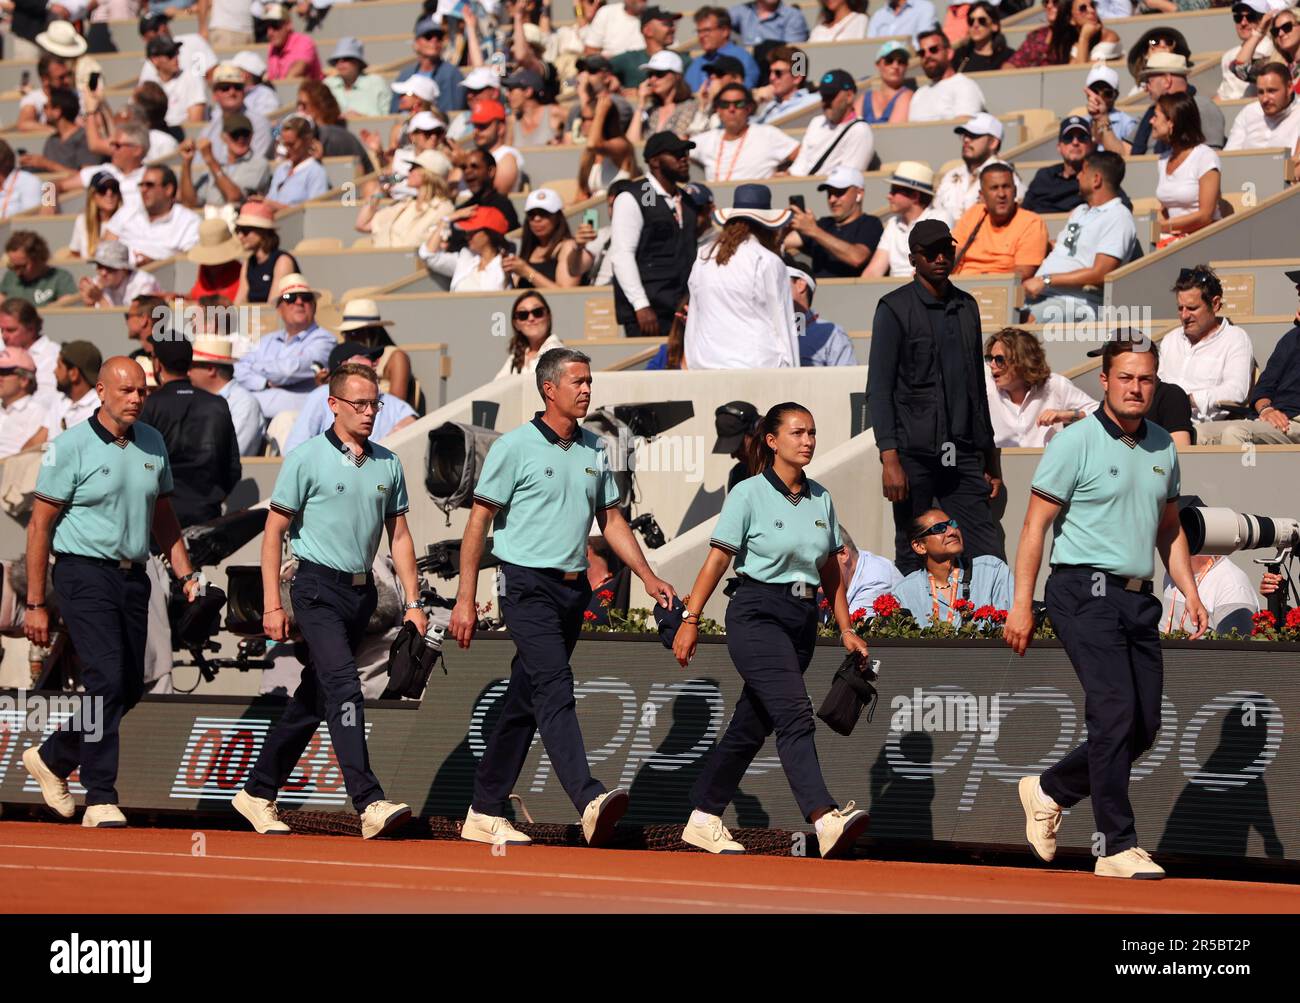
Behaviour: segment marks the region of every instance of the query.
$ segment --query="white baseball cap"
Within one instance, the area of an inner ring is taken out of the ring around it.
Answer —
[[[1086,77],[1085,86],[1089,88],[1095,83],[1105,83],[1115,90],[1119,90],[1119,77],[1117,71],[1105,65],[1098,65],[1093,68]]]
[[[428,103],[432,103],[436,101],[440,93],[439,86],[432,78],[418,74],[414,74],[405,80],[391,84],[391,89],[396,93],[402,95],[412,95]]]
[[[429,111],[421,111],[412,116],[409,122],[409,131],[431,132],[440,130],[446,132],[447,124]]]
[[[846,164],[841,164],[836,166],[829,172],[825,181],[817,186],[818,191],[829,189],[843,190],[852,187],[865,188],[864,174],[861,170]]]
[[[490,88],[500,88],[500,78],[495,71],[487,67],[477,67],[469,72],[463,80],[462,85],[465,90],[474,91]]]
[[[1001,141],[1004,135],[1004,128],[1002,123],[994,116],[986,112],[982,112],[975,115],[955,128],[954,132],[960,134],[965,133],[974,136],[991,136]]]
[[[268,67],[265,60],[259,53],[249,50],[244,50],[237,54],[229,61],[242,70],[259,78],[265,76]]]
[[[684,72],[682,59],[677,53],[670,50],[664,49],[651,56],[647,63],[640,65],[639,69],[647,71],[662,71],[680,74]]]
[[[807,272],[801,269],[791,266],[787,266],[787,272],[790,279],[798,279],[803,281],[807,285],[810,292],[815,292],[816,287],[816,283],[812,276]]]
[[[525,213],[538,209],[552,214],[562,212],[564,207],[563,200],[559,194],[550,188],[538,188],[530,192],[526,199],[525,206]]]

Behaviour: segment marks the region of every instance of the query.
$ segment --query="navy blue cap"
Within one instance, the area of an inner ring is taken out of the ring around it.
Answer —
[[[1074,131],[1083,131],[1090,139],[1092,135],[1091,119],[1078,115],[1071,115],[1062,120],[1058,133],[1058,140],[1064,140],[1068,133]]]
[[[714,202],[714,195],[708,187],[701,183],[695,182],[681,185],[681,189],[695,206],[698,210],[706,207]]]
[[[653,607],[652,613],[657,625],[660,638],[665,648],[672,649],[676,633],[682,622],[682,614],[685,610],[685,606],[680,597],[674,596],[671,608],[666,609],[656,602]]]

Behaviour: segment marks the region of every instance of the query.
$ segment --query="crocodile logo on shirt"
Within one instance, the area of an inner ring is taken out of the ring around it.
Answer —
[[[387,492],[387,485],[381,483],[376,486],[379,493],[384,494]]]
[[[155,470],[155,465],[149,461],[144,464],[144,468],[149,471]]]
[[[1157,465],[1152,468],[1154,472],[1160,475],[1166,475],[1166,470],[1162,467]]]
[[[827,528],[827,525],[825,521],[818,518],[815,522],[815,526],[818,528]]]
[[[597,472],[595,469],[589,467],[585,468],[585,473],[590,476],[596,476]]]

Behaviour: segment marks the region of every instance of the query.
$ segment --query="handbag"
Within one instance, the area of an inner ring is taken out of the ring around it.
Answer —
[[[383,694],[384,698],[396,698],[421,699],[429,680],[434,664],[441,661],[445,675],[447,671],[440,644],[436,646],[428,644],[412,622],[407,621],[403,624],[390,648],[389,670],[389,682]]]
[[[878,676],[869,662],[863,667],[859,654],[850,653],[841,663],[834,675],[831,687],[816,714],[835,732],[847,736],[851,734],[864,708],[867,707],[867,721],[871,721],[879,695],[873,684]]]

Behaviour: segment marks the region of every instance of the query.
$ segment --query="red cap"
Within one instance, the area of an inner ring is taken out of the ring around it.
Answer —
[[[500,102],[489,99],[481,99],[475,105],[470,118],[470,122],[475,125],[488,124],[494,121],[505,121],[506,117],[505,109]]]
[[[456,226],[462,230],[468,232],[480,230],[493,230],[504,236],[508,231],[508,223],[505,216],[499,209],[489,206],[477,206],[471,215],[457,222]]]

